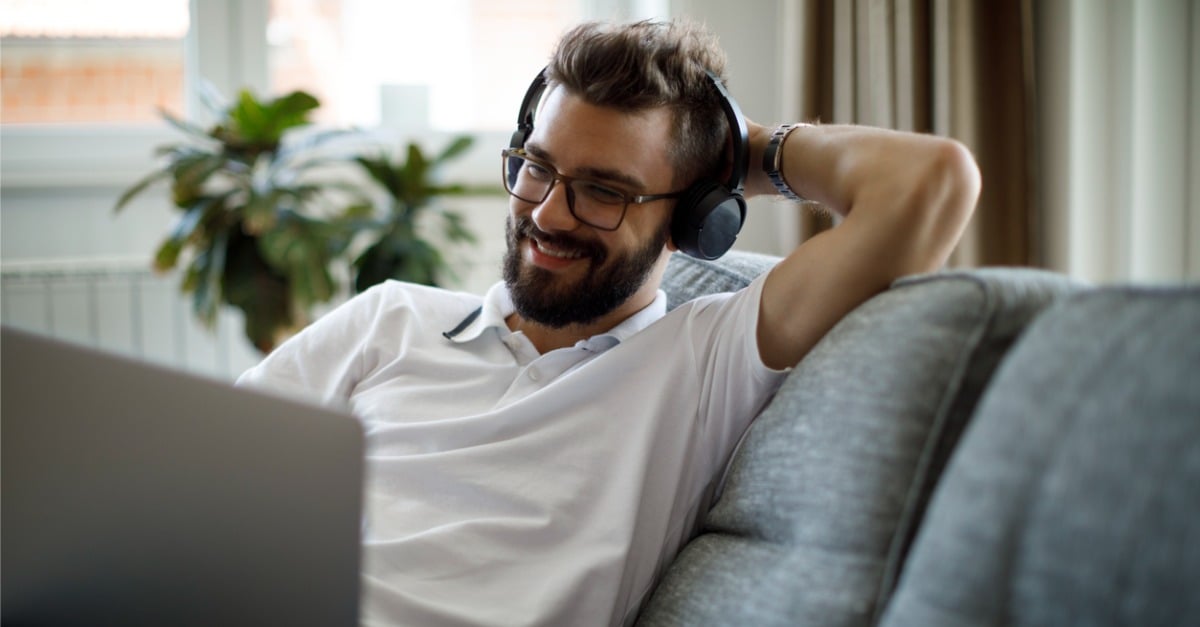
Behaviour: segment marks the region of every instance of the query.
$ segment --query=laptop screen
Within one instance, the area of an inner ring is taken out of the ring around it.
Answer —
[[[306,404],[4,328],[0,342],[0,399],[3,497],[2,610],[4,625],[36,624],[211,625],[226,624],[351,625],[357,623],[364,437],[359,423],[346,413]]]

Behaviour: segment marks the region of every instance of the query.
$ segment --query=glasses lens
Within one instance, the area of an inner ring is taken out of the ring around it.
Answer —
[[[583,221],[603,229],[615,229],[621,222],[626,203],[625,196],[619,191],[591,181],[583,180],[575,180],[571,183],[574,199],[574,208],[576,217]]]
[[[547,168],[537,163],[516,155],[508,155],[505,160],[506,167],[505,178],[506,187],[511,194],[524,201],[534,203],[540,203],[545,199],[555,178],[554,173]]]
[[[622,221],[627,201],[622,192],[589,180],[572,179],[567,182],[569,187],[568,202],[571,212],[578,220],[595,227],[608,230],[616,229]],[[504,182],[508,192],[522,201],[533,203],[542,203],[559,175],[550,167],[514,154],[507,154],[504,159]]]
[[[504,183],[507,190],[511,193],[515,187],[518,173],[520,172],[520,167],[523,160],[519,157],[506,155],[503,156],[504,160]]]

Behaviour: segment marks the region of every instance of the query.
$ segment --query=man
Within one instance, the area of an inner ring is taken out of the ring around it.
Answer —
[[[730,132],[707,72],[721,74],[725,60],[710,36],[688,25],[641,23],[620,26],[582,25],[563,37],[547,70],[548,86],[529,137],[505,152],[505,183],[511,195],[504,280],[482,297],[393,282],[372,289],[314,323],[243,376],[242,382],[348,401],[364,423],[368,440],[364,569],[364,621],[370,624],[628,624],[713,497],[713,487],[742,432],[788,371],[843,315],[903,275],[937,269],[944,263],[972,211],[980,183],[970,153],[947,139],[857,127],[808,125],[778,131],[750,123],[747,195],[785,193],[812,199],[845,217],[839,226],[808,241],[744,290],[689,302],[667,314],[659,284],[675,244],[670,226],[682,190],[699,178],[728,172]],[[774,182],[759,166],[769,145],[782,169]]]

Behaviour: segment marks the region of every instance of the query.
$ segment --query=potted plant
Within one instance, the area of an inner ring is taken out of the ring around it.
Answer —
[[[170,180],[172,202],[181,214],[154,254],[154,267],[162,272],[184,265],[181,289],[191,295],[194,314],[211,327],[222,304],[236,307],[244,313],[246,337],[262,352],[268,352],[283,338],[309,323],[313,306],[330,300],[340,289],[331,267],[344,261],[356,290],[392,277],[432,284],[447,270],[445,260],[423,234],[416,220],[438,195],[468,193],[464,186],[435,184],[431,179],[435,167],[467,150],[470,138],[459,138],[433,160],[427,160],[418,148],[410,145],[406,162],[396,164],[385,157],[331,156],[320,151],[329,140],[347,134],[340,131],[298,134],[320,102],[301,90],[270,100],[260,100],[244,90],[211,128],[201,128],[162,111],[163,117],[191,140],[158,149],[166,163],[129,188],[115,204],[118,211],[160,179]],[[474,241],[457,213],[435,208],[444,221],[447,242]],[[354,184],[355,170],[379,185],[389,202],[379,208],[367,186]],[[366,240],[365,249],[350,262],[354,243]]]
[[[355,161],[386,194],[386,207],[375,226],[376,240],[353,261],[355,290],[360,291],[389,278],[430,285],[438,285],[449,267],[438,248],[420,235],[424,219],[429,213],[441,218],[446,243],[475,243],[475,237],[466,228],[460,215],[433,204],[436,197],[495,191],[490,189],[472,189],[460,184],[440,184],[430,175],[440,166],[466,151],[473,142],[472,137],[462,136],[454,140],[440,153],[429,160],[417,145],[409,143],[405,161],[393,161],[383,154],[373,157],[357,157]]]

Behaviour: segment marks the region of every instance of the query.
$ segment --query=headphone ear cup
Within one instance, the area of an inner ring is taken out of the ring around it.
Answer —
[[[672,217],[671,233],[675,245],[687,255],[701,259],[710,260],[719,258],[732,246],[744,222],[746,207],[744,198],[739,194],[731,192],[719,183],[711,180],[701,180],[690,187],[678,201]]]

